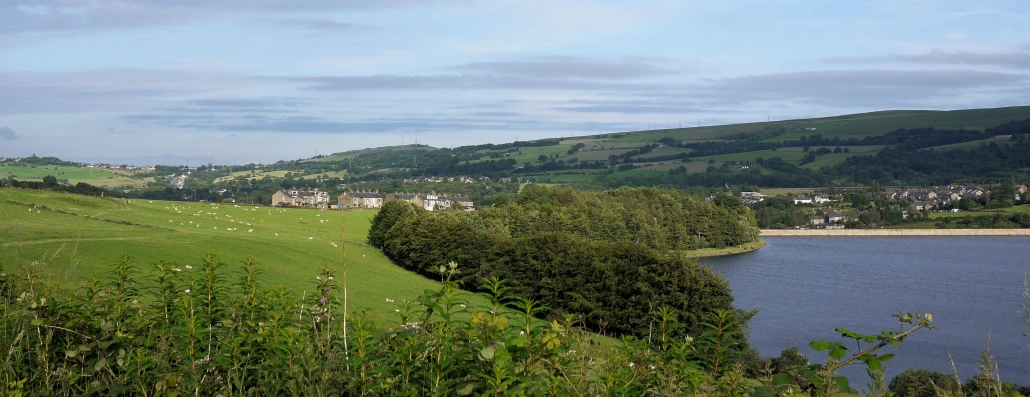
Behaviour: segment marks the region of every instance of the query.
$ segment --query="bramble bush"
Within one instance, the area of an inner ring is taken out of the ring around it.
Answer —
[[[829,365],[796,365],[755,379],[745,376],[747,361],[737,326],[739,319],[732,311],[718,310],[703,321],[703,333],[683,337],[676,311],[666,306],[656,308],[650,317],[652,330],[646,338],[624,337],[616,347],[598,346],[572,314],[546,322],[537,316],[546,309],[532,300],[514,297],[503,279],[487,278],[480,288],[487,304],[473,305],[451,278],[459,272],[455,264],[441,267],[442,287],[397,303],[397,322],[379,325],[365,312],[341,314],[341,289],[333,270],[323,264],[312,282],[318,293],[301,296],[262,284],[259,265],[252,257],[230,266],[211,253],[195,266],[161,261],[144,272],[126,255],[109,272],[91,277],[73,290],[39,277],[54,256],[0,271],[0,361],[0,394],[11,396],[124,395],[162,396],[377,395],[636,395],[789,395],[800,392],[823,395],[846,388],[834,371],[856,360],[870,366],[890,358],[874,355],[877,348],[898,342],[918,328],[932,326],[928,317],[899,316],[911,329],[868,336],[844,332],[845,337],[875,343],[845,359],[848,348],[827,341],[812,346],[831,352]]]

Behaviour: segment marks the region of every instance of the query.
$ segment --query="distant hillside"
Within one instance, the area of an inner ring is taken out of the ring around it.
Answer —
[[[191,170],[159,166],[152,172],[133,175],[137,178],[150,178],[151,186],[166,187],[168,176],[192,171],[184,188],[208,191],[208,199],[214,199],[222,191],[230,191],[233,197],[256,202],[266,201],[277,188],[296,186],[316,187],[328,190],[380,188],[384,190],[408,190],[416,180],[465,176],[480,183],[551,183],[598,189],[626,186],[657,186],[682,189],[731,185],[755,187],[816,187],[879,183],[889,185],[918,185],[997,181],[1007,178],[1030,179],[1030,163],[1025,162],[1026,139],[1030,134],[1030,106],[946,111],[907,110],[885,111],[829,117],[700,127],[622,132],[596,135],[440,148],[417,144],[361,149],[304,159],[232,167],[198,167]],[[451,194],[473,194],[486,199],[492,192],[511,191],[511,186],[490,185],[474,191],[464,188],[447,188]],[[41,178],[19,170],[6,170],[8,177]],[[159,197],[171,199],[182,194],[170,191]]]

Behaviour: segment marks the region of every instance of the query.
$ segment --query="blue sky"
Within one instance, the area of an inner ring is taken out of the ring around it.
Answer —
[[[786,119],[891,109],[956,109],[1030,104],[1030,5],[1023,0],[952,1],[948,0],[730,0],[726,1],[428,0],[8,0],[0,4],[0,156],[50,155],[72,160],[137,164],[266,163],[362,148],[418,142],[440,147],[664,127]]]

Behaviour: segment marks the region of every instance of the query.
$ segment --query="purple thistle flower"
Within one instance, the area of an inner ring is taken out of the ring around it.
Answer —
[[[327,301],[327,297],[323,296],[320,301],[321,301],[321,304],[325,305]]]
[[[330,287],[326,287],[325,290],[326,293],[329,293],[330,291]]]

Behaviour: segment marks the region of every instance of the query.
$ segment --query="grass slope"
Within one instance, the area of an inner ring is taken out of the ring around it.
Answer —
[[[26,262],[52,256],[60,250],[52,268],[44,270],[53,280],[66,285],[77,285],[80,280],[95,272],[106,272],[124,254],[128,254],[144,272],[159,260],[176,261],[181,265],[197,265],[209,251],[215,253],[232,269],[249,255],[254,256],[263,274],[263,283],[282,286],[299,294],[312,290],[320,262],[325,262],[340,276],[342,269],[341,249],[329,244],[341,242],[341,221],[345,222],[350,304],[352,311],[369,307],[374,318],[381,321],[391,321],[401,299],[414,299],[428,289],[437,289],[439,284],[396,266],[376,250],[365,245],[368,226],[376,211],[328,211],[137,200],[122,201],[50,192],[0,188],[0,264],[11,271]],[[386,298],[394,299],[399,303],[387,303]]]
[[[6,164],[0,166],[0,178],[6,178],[10,177],[22,181],[41,181],[46,176],[51,175],[60,180],[67,180],[72,185],[82,182],[97,186],[107,187],[136,186],[145,186],[148,181],[152,181],[152,178],[142,179],[132,179],[132,171],[120,170],[97,169],[86,167],[46,165],[41,165],[33,167]]]
[[[802,130],[778,136],[775,140],[796,139],[803,135],[819,134],[825,137],[860,138],[884,134],[902,128],[917,128],[932,127],[942,129],[963,129],[981,130],[1013,120],[1021,120],[1030,119],[1030,106],[945,111],[903,110],[883,111],[818,118],[735,124],[649,131],[638,131],[625,133],[624,140],[638,142],[656,141],[664,137],[670,137],[686,141],[721,139],[740,133],[753,133],[783,128]],[[803,128],[816,128],[816,131],[804,131]]]

